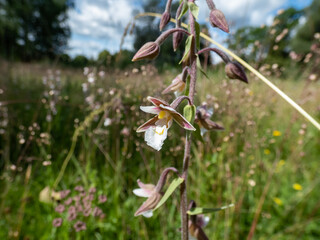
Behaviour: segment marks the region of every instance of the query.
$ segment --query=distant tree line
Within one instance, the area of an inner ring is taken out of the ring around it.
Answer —
[[[309,62],[306,58],[315,57],[316,54],[312,54],[313,49],[319,45],[318,35],[320,35],[320,0],[313,0],[312,4],[304,9],[298,10],[294,8],[290,8],[279,11],[273,20],[273,23],[269,26],[264,25],[259,27],[253,27],[247,26],[238,29],[235,34],[232,34],[227,41],[228,47],[247,60],[253,62],[258,66],[267,63],[277,63],[281,65],[287,65],[295,59],[301,66]]]
[[[82,67],[90,65],[96,65],[112,68],[116,67],[124,68],[131,64],[131,57],[145,42],[154,41],[159,34],[159,19],[148,17],[140,18],[133,30],[134,38],[134,51],[123,50],[119,53],[112,54],[106,50],[100,52],[97,59],[90,59],[82,55],[71,57],[66,53],[68,40],[70,36],[70,29],[67,23],[67,10],[74,7],[74,0],[0,0],[0,56],[10,60],[26,61],[47,59],[56,60],[64,65],[72,67]],[[315,46],[315,34],[320,32],[320,0],[313,0],[312,4],[304,9],[300,10],[289,8],[278,13],[270,26],[255,27],[249,26],[240,28],[227,39],[228,47],[247,60],[253,62],[258,66],[263,63],[275,63],[284,64],[290,60],[292,53],[296,54],[299,62],[303,63],[306,57],[310,56],[310,49]],[[176,52],[172,51],[171,37],[166,41],[169,43],[161,45],[161,53],[157,59],[152,62],[161,70],[169,66],[176,66],[183,54],[183,43]],[[143,11],[147,11],[162,13],[165,7],[165,1],[149,0],[144,2]],[[171,6],[173,10],[178,7],[178,1]],[[167,28],[174,27],[171,22]],[[173,12],[170,17],[175,17]]]
[[[71,7],[73,7],[73,0],[22,0],[18,1],[12,0],[0,0],[0,54],[7,59],[16,60],[21,60],[25,61],[34,60],[45,58],[52,58],[65,51],[67,42],[70,35],[70,29],[66,22],[67,18],[67,10]]]
[[[130,65],[132,63],[131,60],[134,54],[134,52],[127,50],[123,50],[117,53],[113,54],[112,54],[107,50],[102,50],[98,55],[97,59],[87,58],[86,56],[82,55],[78,55],[72,58],[67,54],[62,54],[58,56],[58,61],[59,63],[64,65],[65,66],[77,68],[82,68],[88,66],[95,66],[107,68],[112,69],[116,68],[123,69]]]

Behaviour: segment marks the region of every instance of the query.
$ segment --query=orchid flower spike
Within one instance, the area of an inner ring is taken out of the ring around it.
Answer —
[[[213,109],[207,109],[207,103],[204,102],[201,106],[198,107],[196,112],[195,121],[199,126],[201,131],[201,135],[203,136],[208,130],[224,130],[224,128],[218,124],[210,120],[210,118],[213,114]]]
[[[196,129],[179,113],[167,103],[164,101],[150,96],[146,99],[151,102],[155,106],[141,106],[140,109],[145,112],[148,113],[156,114],[156,116],[149,120],[145,123],[140,126],[137,130],[137,132],[145,132],[145,140],[149,146],[153,148],[158,151],[161,149],[165,139],[167,138],[167,131],[171,126],[174,119],[183,129],[195,131]]]

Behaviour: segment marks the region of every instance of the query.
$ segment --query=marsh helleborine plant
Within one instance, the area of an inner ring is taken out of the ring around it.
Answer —
[[[192,123],[197,124],[201,130],[202,135],[209,130],[222,130],[225,128],[210,120],[213,111],[205,103],[196,108],[194,101],[197,77],[197,71],[199,67],[199,55],[206,52],[212,52],[218,55],[225,63],[225,71],[228,78],[233,79],[237,79],[243,82],[249,83],[243,68],[238,62],[232,61],[229,58],[224,52],[216,48],[208,48],[200,49],[199,38],[199,25],[196,21],[199,10],[194,0],[180,0],[180,4],[176,12],[176,24],[174,28],[165,31],[153,42],[149,42],[144,44],[133,57],[132,61],[136,61],[146,59],[154,59],[159,55],[161,46],[171,33],[173,36],[173,49],[175,52],[186,34],[187,37],[184,55],[181,61],[183,67],[181,73],[174,78],[169,86],[161,92],[162,94],[175,93],[176,99],[170,104],[163,100],[148,96],[147,100],[154,106],[141,106],[140,109],[145,112],[156,115],[146,122],[137,129],[137,132],[144,132],[146,144],[160,152],[164,141],[167,137],[167,132],[174,121],[181,127],[187,130],[186,135],[184,155],[182,168],[180,172],[177,169],[170,167],[164,170],[160,176],[157,185],[149,184],[145,184],[138,180],[139,189],[134,189],[134,194],[142,197],[146,197],[147,199],[136,212],[134,216],[143,215],[149,218],[163,196],[162,188],[164,187],[167,174],[171,171],[179,175],[183,180],[180,186],[181,235],[183,240],[191,238],[200,240],[208,238],[203,230],[203,216],[199,215],[193,215],[189,218],[187,213],[188,209],[187,198],[187,182],[191,143],[191,132],[196,130]],[[226,18],[222,12],[218,10],[212,0],[206,0],[208,6],[210,10],[209,22],[212,26],[228,33],[229,29]],[[170,20],[170,13],[172,0],[167,0],[166,8],[162,16],[160,23],[160,31],[164,29]],[[189,27],[188,31],[181,28],[181,17],[187,14]],[[177,107],[185,100],[189,100],[184,109],[184,116],[177,111]],[[191,201],[191,206],[195,207],[195,203]],[[189,76],[190,80],[186,81]]]

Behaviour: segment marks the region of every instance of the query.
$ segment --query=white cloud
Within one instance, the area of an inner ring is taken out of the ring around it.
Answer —
[[[120,41],[125,28],[133,16],[133,12],[136,7],[134,7],[131,0],[78,0],[76,3],[76,8],[69,11],[69,23],[72,33],[72,37],[69,43],[69,54],[73,55],[81,53],[91,57],[96,57],[101,50],[106,49],[112,52],[115,52],[119,50]],[[129,43],[133,38],[128,38]],[[124,46],[128,47],[128,43]]]
[[[266,1],[260,0],[214,0],[217,9],[221,10],[224,14],[229,24],[231,34],[236,31],[236,29],[240,27],[249,25],[254,26],[259,26],[263,24],[271,24],[274,16],[277,10],[283,6],[288,0],[270,0]],[[208,8],[205,1],[200,0],[196,2],[200,8],[200,17],[199,21],[204,22],[208,22],[209,12]],[[215,28],[209,27],[210,35],[218,42],[223,44],[228,35],[219,30]],[[214,55],[213,61],[218,62],[222,60]]]
[[[76,0],[76,8],[69,11],[69,23],[72,33],[72,38],[69,43],[69,54],[73,55],[78,54],[84,54],[90,57],[96,57],[101,50],[106,49],[113,53],[118,51],[122,35],[126,26],[132,18],[135,9],[141,9],[141,5],[144,0],[137,1],[129,0]],[[253,25],[258,26],[262,24],[269,24],[277,9],[284,5],[289,0],[271,0],[267,1],[259,0],[215,0],[216,7],[223,11],[230,26],[231,32],[240,26],[249,25]],[[200,0],[196,2],[200,6],[199,20],[201,23],[208,22],[209,11],[205,0]],[[132,48],[133,37],[126,37],[125,48]],[[223,40],[223,34],[218,30],[210,28],[211,34],[218,34],[218,39]]]
[[[267,23],[267,19],[271,16],[274,11],[278,9],[285,4],[288,0],[270,0],[266,1],[260,0],[214,0],[217,9],[221,10],[225,15],[227,20],[231,26],[237,27],[245,25],[254,25],[256,26]],[[209,16],[209,10],[200,10],[201,19],[199,20],[203,20]],[[207,9],[206,2],[204,1],[198,1],[198,6],[199,4],[200,9]]]

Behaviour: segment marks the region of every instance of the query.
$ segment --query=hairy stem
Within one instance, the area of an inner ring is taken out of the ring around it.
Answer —
[[[175,32],[181,32],[187,35],[189,35],[191,34],[187,31],[181,28],[173,28],[171,29],[170,29],[164,32],[157,38],[155,42],[159,44],[159,46],[172,34]]]
[[[188,100],[189,105],[193,105],[192,104],[188,96],[181,96],[177,98],[170,104],[171,107],[175,109],[179,106],[182,101],[187,100]]]
[[[209,48],[200,49],[202,50],[198,51],[198,55],[203,54],[201,53],[205,53],[211,51],[212,51],[219,55],[224,62],[226,63],[230,62],[230,60],[228,56],[222,51],[216,48],[212,48],[208,47]]]
[[[182,233],[181,238],[183,240],[188,240],[188,225],[187,204],[187,186],[188,168],[190,156],[191,140],[191,136],[188,132],[186,135],[185,149],[184,153],[183,166],[183,172],[182,177],[186,180],[181,184],[180,193],[180,201],[181,221],[181,229]]]
[[[181,227],[182,233],[181,240],[188,240],[188,217],[187,212],[188,208],[187,191],[187,186],[188,170],[190,157],[191,141],[191,134],[187,132],[186,136],[185,149],[183,163],[183,170],[182,177],[186,180],[181,184],[180,193],[180,199],[181,221]],[[195,28],[195,20],[190,10],[189,13],[189,21],[191,34],[193,34],[191,49],[190,62],[190,77],[189,98],[192,105],[194,101],[195,88],[197,75],[196,56],[195,37],[196,33]],[[189,2],[194,2],[194,0],[189,0]]]
[[[170,171],[171,171],[178,174],[179,176],[179,173],[177,169],[172,167],[168,167],[170,168],[166,168],[162,173],[155,188],[157,192],[161,192],[162,189],[166,181],[167,176]]]

